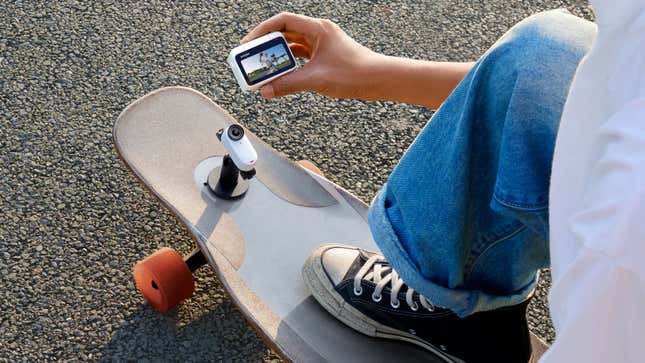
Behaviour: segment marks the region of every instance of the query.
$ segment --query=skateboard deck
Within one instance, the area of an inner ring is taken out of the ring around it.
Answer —
[[[226,151],[216,137],[216,131],[238,121],[198,91],[181,87],[169,87],[152,92],[129,105],[117,119],[114,129],[114,140],[118,154],[137,177],[189,230],[234,302],[249,322],[279,355],[287,360],[313,362],[321,361],[344,362],[367,361],[376,362],[397,361],[442,362],[446,360],[412,344],[369,337],[353,331],[324,310],[307,291],[301,276],[302,265],[310,253],[321,243],[342,243],[378,252],[367,223],[368,205],[321,175],[306,170],[279,153],[247,130],[246,134],[258,152],[255,177],[249,180],[249,189],[243,198],[231,201],[218,199],[205,184],[211,170],[219,166]],[[543,351],[545,346],[536,339],[534,351]]]

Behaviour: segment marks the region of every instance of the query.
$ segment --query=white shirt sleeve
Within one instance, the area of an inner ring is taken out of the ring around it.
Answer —
[[[645,362],[645,232],[645,99],[638,99],[629,103],[607,121],[594,136],[594,163],[584,195],[583,203],[567,224],[579,247],[577,255],[554,282],[549,295],[551,312],[557,332],[556,341],[540,360],[544,363],[559,362]]]

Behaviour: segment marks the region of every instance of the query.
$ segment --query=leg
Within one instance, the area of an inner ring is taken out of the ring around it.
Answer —
[[[370,209],[369,221],[375,240],[385,256],[345,246],[329,245],[319,247],[303,266],[303,278],[318,301],[335,316],[349,326],[368,335],[412,342],[452,361],[455,356],[466,361],[520,362],[529,360],[531,349],[525,310],[536,282],[536,270],[548,264],[548,246],[547,201],[551,159],[560,116],[575,69],[589,47],[595,31],[593,24],[558,11],[551,11],[528,18],[514,27],[484,55],[436,113],[400,161]]]
[[[437,112],[406,153],[375,200],[370,212],[370,223],[376,242],[404,281],[437,304],[448,308],[461,316],[518,303],[526,299],[535,287],[537,270],[548,265],[548,189],[553,149],[561,113],[573,75],[581,58],[590,46],[596,28],[592,24],[559,11],[551,11],[533,16],[519,23],[500,39],[479,61]]]

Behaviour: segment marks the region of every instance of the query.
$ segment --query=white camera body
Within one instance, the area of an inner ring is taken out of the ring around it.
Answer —
[[[275,79],[296,69],[297,64],[285,38],[280,32],[272,32],[241,45],[233,49],[228,55],[227,60],[241,89],[246,92],[256,90]]]
[[[257,152],[244,132],[244,129],[239,125],[233,124],[222,130],[221,137],[221,141],[236,166],[242,171],[249,171],[253,169],[258,157]]]

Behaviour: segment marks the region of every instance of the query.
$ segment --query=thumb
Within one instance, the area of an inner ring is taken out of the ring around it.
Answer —
[[[281,77],[262,87],[261,90],[261,95],[266,98],[270,98],[281,97],[293,93],[311,90],[313,87],[313,80],[312,80],[310,68],[305,66]]]

